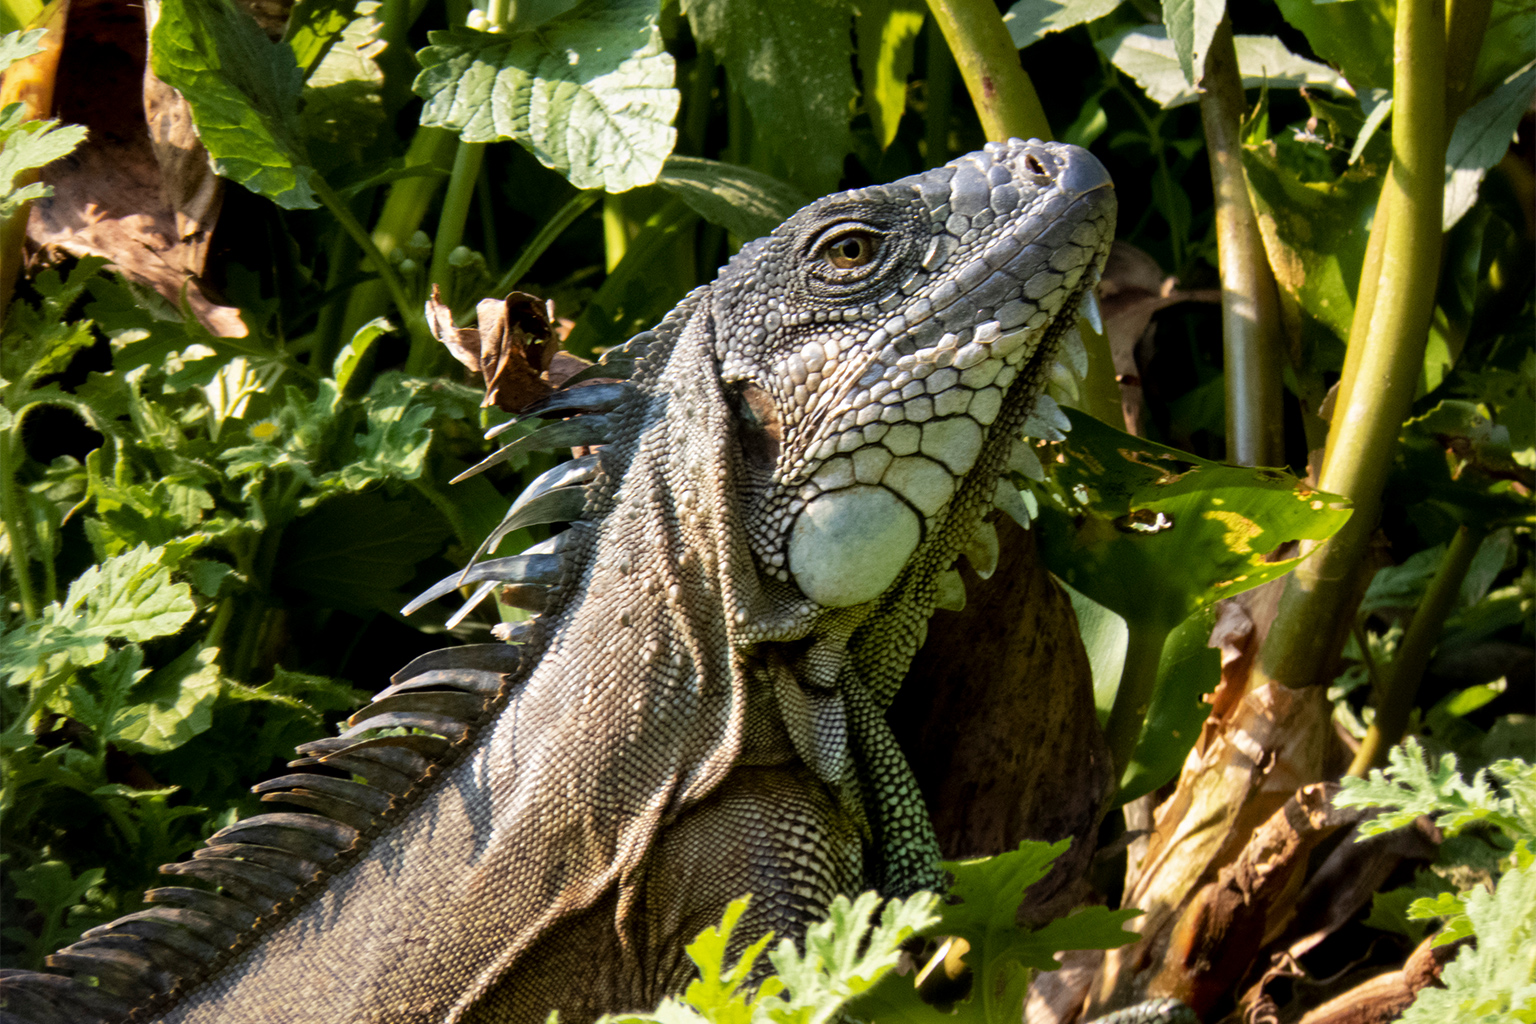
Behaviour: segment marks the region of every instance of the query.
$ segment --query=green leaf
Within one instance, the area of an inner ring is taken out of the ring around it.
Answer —
[[[1101,52],[1120,70],[1134,79],[1152,100],[1167,109],[1196,101],[1197,93],[1187,79],[1174,42],[1160,25],[1128,28],[1096,43]],[[1340,96],[1353,96],[1352,84],[1330,68],[1292,53],[1274,36],[1235,36],[1235,45],[1244,88],[1322,88]]]
[[[83,126],[73,125],[63,126],[55,120],[22,120],[25,105],[19,102],[8,105],[0,114],[0,180],[0,217],[9,217],[24,203],[51,195],[52,188],[37,182],[16,188],[16,178],[26,172],[37,170],[69,154],[86,138],[87,130]]]
[[[1536,864],[1527,863],[1504,874],[1494,894],[1478,888],[1466,897],[1466,912],[1477,938],[1476,945],[1464,946],[1440,975],[1444,988],[1425,987],[1401,1018],[1402,1024],[1439,1024],[1446,1021],[1536,1023]]]
[[[1167,631],[1200,609],[1287,573],[1298,560],[1265,561],[1273,549],[1290,540],[1327,538],[1349,517],[1336,496],[1310,490],[1281,471],[1226,466],[1122,433],[1076,410],[1068,410],[1073,429],[1059,446],[1054,481],[1044,491],[1040,505],[1041,553],[1047,566],[1074,587],[1127,620]]]
[[[1225,13],[1226,0],[1162,0],[1163,20],[1167,31],[1174,44],[1176,53],[1187,84],[1194,85],[1204,73],[1205,55],[1216,28]]]
[[[1488,168],[1499,162],[1509,150],[1512,138],[1523,114],[1530,107],[1536,86],[1536,64],[1532,64],[1513,75],[1490,95],[1473,106],[1458,119],[1447,148],[1443,228],[1448,231],[1476,202],[1480,184]]]
[[[702,217],[725,228],[742,241],[749,241],[769,233],[790,215],[811,200],[804,193],[772,176],[746,167],[699,158],[674,155],[668,159],[656,184],[677,196]]]
[[[1135,940],[1137,936],[1121,927],[1141,912],[1134,909],[1111,911],[1103,907],[1086,908],[1034,930],[1018,927],[1016,913],[1027,888],[1044,878],[1054,860],[1067,850],[1070,839],[1053,845],[1026,841],[1016,850],[990,858],[942,863],[955,879],[949,896],[960,901],[940,904],[938,923],[925,929],[925,934],[962,937],[970,946],[963,958],[975,976],[970,997],[958,1003],[952,1015],[918,1000],[910,978],[888,975],[873,993],[851,1007],[854,1016],[866,1019],[902,1021],[912,1024],[940,1024],[944,1021],[981,1024],[1020,1019],[1030,970],[1053,970],[1061,966],[1053,954],[1067,950],[1115,948]]]
[[[397,591],[414,577],[417,562],[438,553],[451,530],[425,500],[390,500],[373,491],[360,494],[345,494],[323,501],[315,510],[295,520],[286,530],[275,573],[277,584],[302,591],[328,605],[355,610],[395,609],[405,602]]]
[[[196,612],[188,585],[172,581],[169,568],[162,564],[165,549],[142,545],[90,568],[71,584],[62,606],[55,606],[52,618],[56,625],[69,625],[91,636],[139,642],[177,633]]]
[[[338,352],[333,364],[333,374],[336,390],[344,396],[363,361],[372,349],[378,338],[392,329],[389,321],[381,317],[370,321],[357,330],[349,341]]]
[[[684,8],[696,38],[727,66],[731,88],[740,90],[751,114],[756,136],[785,167],[787,180],[813,196],[833,191],[842,176],[844,156],[853,150],[853,137],[847,125],[856,94],[850,59],[849,5],[808,0],[685,0]]]
[[[1243,147],[1243,162],[1268,261],[1283,292],[1282,298],[1305,314],[1308,325],[1316,323],[1330,338],[1342,341],[1348,337],[1360,270],[1382,181],[1381,168],[1369,163],[1353,165],[1342,175],[1329,182],[1309,181],[1291,161],[1292,150],[1271,140]]]
[[[531,31],[494,34],[464,28],[429,33],[431,45],[418,54],[423,69],[412,87],[426,102],[421,115],[422,125],[455,129],[467,143],[515,139],[546,165],[565,175],[578,187],[620,192],[655,181],[675,143],[677,133],[671,125],[681,98],[673,86],[676,63],[664,49],[657,24],[658,0],[589,0]]]
[[[1313,52],[1321,59],[1338,68],[1357,91],[1374,87],[1391,88],[1393,80],[1392,70],[1395,0],[1354,0],[1342,3],[1318,3],[1313,0],[1277,0],[1288,24],[1303,32]]]
[[[865,104],[881,148],[886,150],[894,140],[907,102],[907,80],[913,69],[915,41],[921,29],[925,8],[914,0],[862,0],[854,19],[859,51],[859,65],[863,76]]]
[[[1114,799],[1119,805],[1155,790],[1177,776],[1212,707],[1201,698],[1220,683],[1221,653],[1207,645],[1216,621],[1216,609],[1208,606],[1191,616],[1170,632],[1161,652],[1155,691],[1133,754]]]
[[[275,202],[284,209],[307,209],[317,207],[311,185],[312,171],[300,140],[298,107],[304,76],[287,44],[271,42],[248,14],[232,0],[164,0],[152,34],[152,61],[155,74],[187,97],[200,139],[208,151],[216,172]]]
[[[343,32],[356,21],[359,14],[373,14],[377,8],[373,0],[308,0],[297,0],[290,11],[283,39],[293,53],[296,64],[306,78],[310,75],[341,38]],[[360,9],[365,6],[371,9],[365,12]]]
[[[387,45],[378,37],[384,26],[374,15],[381,5],[375,0],[365,0],[356,5],[357,17],[348,23],[308,75],[302,96],[301,131],[306,140],[366,146],[373,141],[386,119],[382,93],[384,74],[376,60]]]
[[[1003,20],[1015,45],[1022,50],[1048,34],[1064,31],[1074,26],[1096,20],[1117,9],[1124,0],[1020,0],[1010,7]]]
[[[124,750],[148,753],[162,753],[177,748],[195,736],[209,729],[213,722],[213,707],[223,688],[221,674],[216,661],[219,651],[216,647],[194,646],[162,668],[155,671],[132,689],[133,701],[117,711],[105,733],[107,739]]]
[[[25,31],[19,30],[9,32],[0,37],[0,71],[7,69],[16,62],[44,50],[40,43],[48,32],[44,27]]]
[[[1411,737],[1389,751],[1389,767],[1372,770],[1367,779],[1344,777],[1341,791],[1334,799],[1335,806],[1397,807],[1359,825],[1357,840],[1411,824],[1421,815],[1432,816],[1436,824],[1450,838],[1478,821],[1491,823],[1516,840],[1536,841],[1536,767],[1514,760],[1498,762],[1489,768],[1516,796],[1500,797],[1488,780],[1487,772],[1479,771],[1470,784],[1457,771],[1455,754],[1445,753],[1437,765],[1427,764],[1418,741]]]
[[[1101,726],[1107,722],[1122,675],[1127,652],[1129,632],[1124,618],[1068,585],[1064,584],[1079,624],[1079,633],[1089,660],[1093,680],[1096,710]]]
[[[353,437],[357,455],[349,458],[341,470],[326,474],[318,481],[322,486],[335,479],[349,490],[359,490],[376,482],[417,479],[421,474],[433,434],[427,425],[436,412],[433,406],[417,400],[417,395],[426,382],[404,378],[396,373],[380,376],[362,403],[366,416],[366,431]]]

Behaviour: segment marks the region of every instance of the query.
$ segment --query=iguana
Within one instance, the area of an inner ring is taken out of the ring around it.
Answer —
[[[988,560],[987,516],[1006,465],[1111,244],[1117,199],[1104,167],[1083,149],[1014,139],[903,180],[820,198],[741,251],[662,320],[543,403],[535,415],[557,420],[490,457],[541,446],[602,445],[538,478],[516,502],[489,544],[528,523],[570,520],[570,528],[525,554],[476,563],[423,596],[510,585],[542,613],[510,643],[448,648],[412,661],[342,735],[301,746],[300,771],[254,787],[263,796],[306,808],[237,821],[169,873],[205,882],[150,891],[150,908],[94,930],[47,961],[60,974],[6,973],[4,1021],[316,1022],[540,1022],[556,1007],[566,1022],[651,1006],[686,983],[693,969],[682,948],[743,892],[756,895],[736,934],[801,934],[836,895],[873,887],[890,896],[943,887],[933,829],[882,714],[923,640],[935,605],[952,595],[957,557]]]

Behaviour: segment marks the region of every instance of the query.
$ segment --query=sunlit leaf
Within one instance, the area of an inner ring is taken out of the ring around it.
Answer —
[[[1193,86],[1204,72],[1205,55],[1216,28],[1225,13],[1226,0],[1162,0],[1164,25],[1175,46],[1175,51],[1187,82]]]
[[[865,103],[878,141],[883,149],[889,147],[895,138],[907,101],[907,80],[912,71],[916,38],[921,30],[925,7],[914,0],[861,0],[855,21],[859,52],[859,63],[863,77]]]
[[[656,21],[660,10],[658,0],[589,0],[529,31],[495,34],[464,28],[429,33],[431,44],[418,55],[423,69],[412,87],[426,102],[421,115],[422,125],[455,129],[466,142],[518,141],[545,165],[565,174],[578,187],[620,192],[655,181],[677,138],[672,124],[681,98],[673,86],[676,63],[664,49]]]
[[[1388,88],[1392,86],[1393,37],[1396,0],[1354,0],[1336,3],[1318,3],[1313,0],[1277,0],[1286,21],[1304,34],[1314,53],[1340,70],[1357,91],[1373,87]]]
[[[1061,32],[1077,25],[1096,20],[1118,8],[1124,0],[1020,0],[1010,7],[1003,20],[1015,45],[1022,50],[1050,33]]]
[[[286,210],[317,207],[311,186],[312,171],[299,139],[299,100],[304,78],[287,44],[271,42],[253,20],[234,0],[164,0],[153,31],[152,58],[154,73],[188,99],[201,140],[219,174],[265,196]]]
[[[1115,802],[1120,805],[1157,789],[1178,774],[1212,707],[1201,697],[1212,692],[1220,681],[1220,653],[1207,645],[1216,619],[1215,608],[1202,608],[1170,632],[1164,644],[1158,668],[1156,687],[1134,751],[1115,795]]]
[[[1446,186],[1442,227],[1447,231],[1460,220],[1476,201],[1480,184],[1488,168],[1498,162],[1509,150],[1512,138],[1521,118],[1531,105],[1536,86],[1536,65],[1530,65],[1512,76],[1490,95],[1465,112],[1457,121],[1447,148],[1446,159]]]
[[[746,167],[699,158],[674,155],[667,160],[657,184],[681,198],[696,212],[711,222],[722,226],[742,240],[747,241],[769,233],[796,210],[810,201],[802,192],[772,176]]]
[[[1040,502],[1041,555],[1047,566],[1078,590],[1134,623],[1170,630],[1195,611],[1287,573],[1299,560],[1266,561],[1266,556],[1285,541],[1329,537],[1349,516],[1339,497],[1310,490],[1288,474],[1277,470],[1226,466],[1119,432],[1076,410],[1067,410],[1073,428],[1059,445],[1054,482]]]
[[[358,16],[347,24],[308,75],[302,97],[301,128],[305,139],[365,146],[371,143],[384,124],[386,115],[381,94],[385,75],[376,61],[386,44],[378,38],[383,26],[375,16],[380,4],[374,0],[366,0],[356,5]]]
[[[1150,98],[1166,109],[1194,102],[1198,95],[1186,77],[1173,41],[1161,26],[1144,26],[1125,29],[1096,43],[1101,52],[1120,70],[1134,79]],[[1350,82],[1327,66],[1292,53],[1274,36],[1235,36],[1235,45],[1244,88],[1323,88],[1337,95],[1354,95]]]

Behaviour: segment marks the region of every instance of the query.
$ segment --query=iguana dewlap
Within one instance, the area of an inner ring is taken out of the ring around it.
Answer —
[[[997,483],[1113,237],[1115,193],[1099,161],[1072,145],[1011,140],[902,181],[823,197],[745,248],[658,324],[609,359],[608,377],[636,358],[631,380],[558,392],[542,414],[578,414],[542,437],[552,446],[607,441],[597,453],[545,475],[519,499],[499,535],[529,523],[572,519],[570,529],[533,552],[472,566],[463,579],[487,589],[508,580],[545,610],[519,644],[447,649],[409,665],[342,737],[305,745],[299,772],[256,788],[307,810],[240,821],[172,872],[223,887],[157,889],[150,909],[98,929],[48,961],[57,971],[100,979],[96,988],[64,976],[9,972],[0,982],[4,1021],[335,1022],[543,1021],[553,1007],[566,1022],[651,1006],[690,977],[683,946],[744,892],[755,897],[737,935],[799,934],[837,893],[875,887],[892,896],[942,885],[933,830],[883,717],[963,551],[983,551]],[[402,725],[418,733],[379,737],[375,730]]]

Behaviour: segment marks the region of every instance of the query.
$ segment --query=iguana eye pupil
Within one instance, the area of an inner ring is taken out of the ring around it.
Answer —
[[[835,268],[848,269],[868,264],[873,258],[878,250],[878,242],[871,234],[859,232],[844,236],[832,244],[827,253],[827,259]]]

